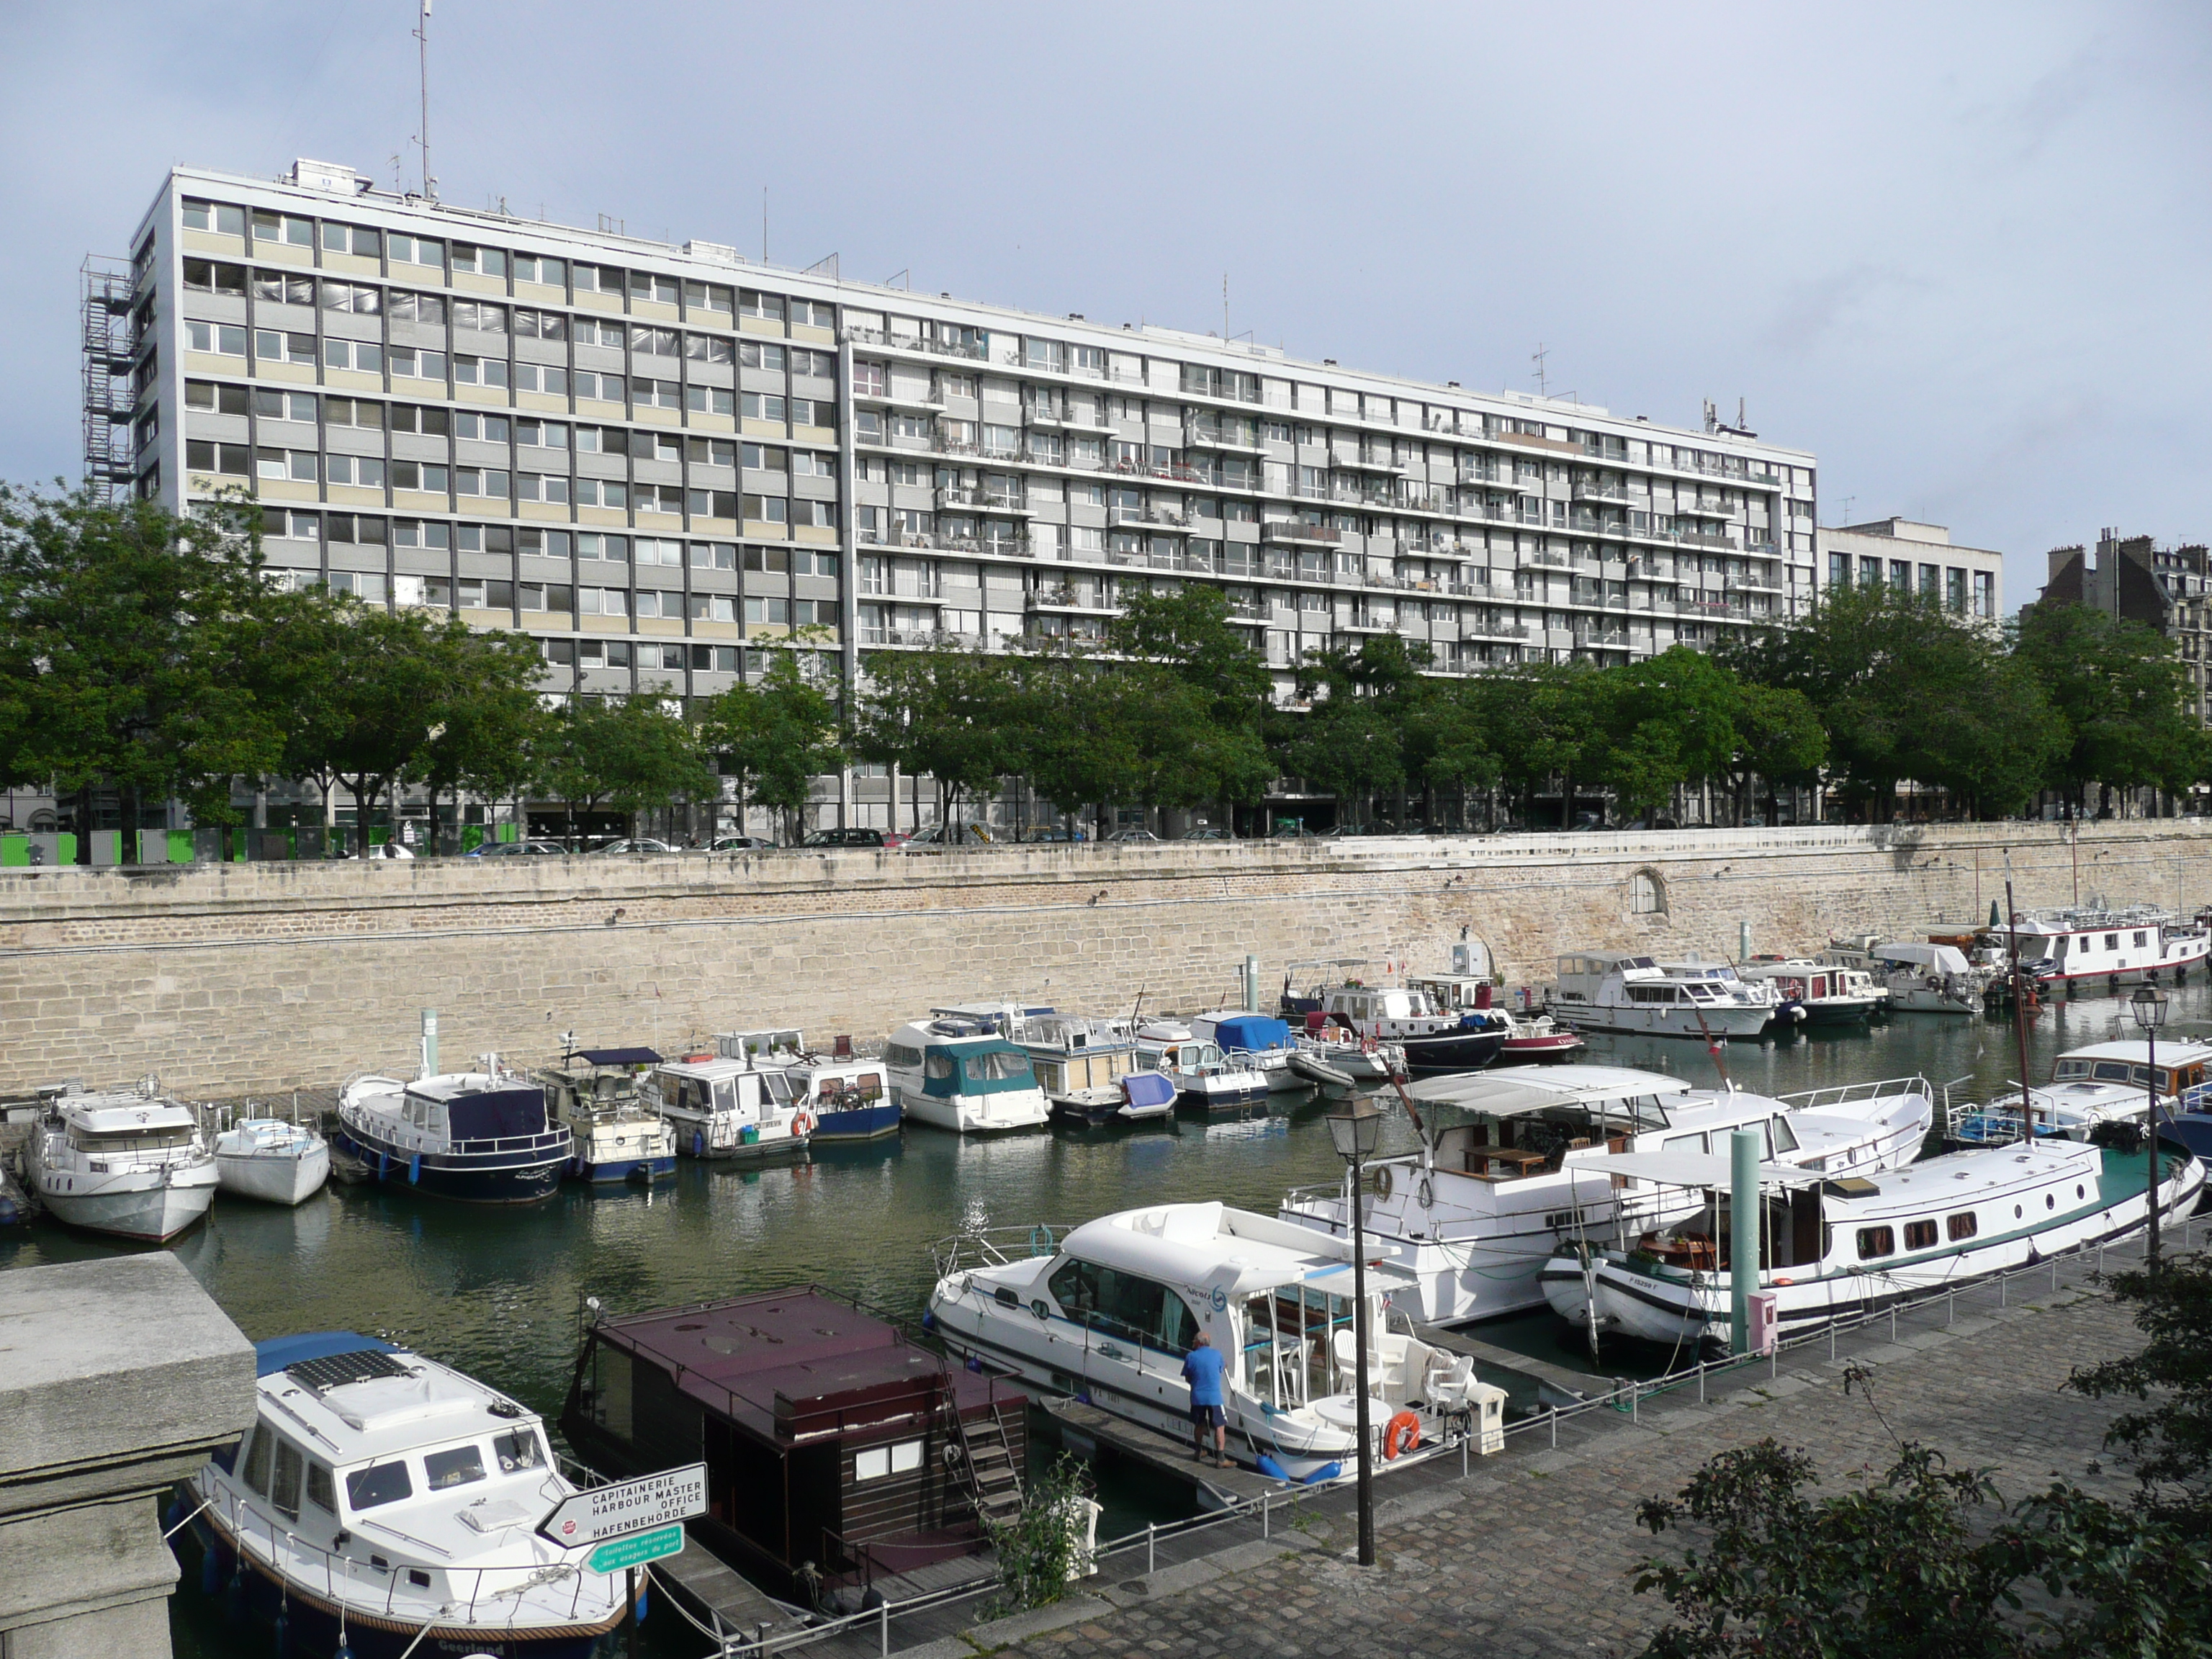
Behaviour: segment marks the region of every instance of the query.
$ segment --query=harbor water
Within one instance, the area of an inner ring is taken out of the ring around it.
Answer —
[[[513,1210],[462,1206],[380,1187],[328,1189],[294,1211],[221,1198],[205,1224],[170,1248],[251,1338],[343,1327],[413,1346],[500,1387],[550,1418],[558,1413],[575,1356],[583,1297],[619,1314],[811,1282],[906,1319],[919,1319],[932,1278],[930,1245],[967,1225],[1064,1224],[1146,1203],[1212,1199],[1270,1212],[1286,1188],[1342,1178],[1323,1118],[1331,1103],[1311,1096],[1277,1097],[1264,1114],[1231,1121],[1184,1116],[1164,1127],[1075,1133],[1048,1129],[981,1140],[909,1125],[897,1136],[750,1169],[681,1161],[678,1180],[658,1192],[592,1193],[568,1185],[548,1205]],[[1722,1061],[1738,1086],[1774,1095],[1916,1074],[1950,1089],[1954,1105],[2000,1097],[2021,1070],[2012,1024],[1978,1018],[1899,1015],[1885,1024],[1727,1045]],[[2122,997],[2080,995],[2045,1010],[2028,1027],[2029,1072],[2040,1082],[2060,1049],[2136,1033]],[[1587,1060],[1667,1071],[1703,1085],[1718,1081],[1716,1062],[1700,1041],[1594,1036]],[[43,1221],[0,1235],[0,1269],[97,1256],[126,1248]],[[1582,1339],[1544,1314],[1483,1328],[1484,1340],[1577,1370],[1594,1369]],[[262,1648],[227,1630],[186,1581],[174,1601],[179,1653],[242,1657]],[[1173,1495],[1115,1489],[1104,1529],[1172,1514]],[[2168,1030],[2212,1018],[2212,991],[2197,982],[2174,991]],[[667,1617],[653,1620],[652,1651],[684,1655],[700,1646]],[[1401,1108],[1388,1095],[1387,1153],[1414,1145]],[[1608,1371],[1633,1370],[1609,1353]]]

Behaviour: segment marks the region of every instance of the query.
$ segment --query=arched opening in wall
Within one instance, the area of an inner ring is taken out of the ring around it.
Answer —
[[[1494,959],[1489,945],[1468,929],[1462,929],[1462,938],[1451,945],[1452,970],[1455,974],[1485,978],[1490,977],[1493,972]]]
[[[1632,875],[1631,885],[1631,914],[1642,915],[1665,915],[1667,911],[1667,896],[1665,883],[1656,872],[1640,869]]]

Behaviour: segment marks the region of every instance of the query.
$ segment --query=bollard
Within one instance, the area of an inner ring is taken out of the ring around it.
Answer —
[[[1771,1380],[1778,1380],[1778,1362],[1779,1343],[1778,1336],[1769,1348],[1770,1358],[1770,1371]]]
[[[1471,1434],[1462,1433],[1462,1480],[1468,1479],[1470,1471],[1469,1465]]]
[[[1557,1450],[1558,1440],[1557,1426],[1559,1408],[1555,1406],[1549,1410],[1551,1444],[1552,1449]]]
[[[1947,1291],[1947,1328],[1955,1323],[1955,1285]]]
[[[1698,1392],[1698,1401],[1701,1405],[1706,1402],[1705,1377],[1705,1365],[1701,1362],[1697,1368]]]
[[[1271,1537],[1271,1493],[1263,1492],[1262,1498],[1262,1520],[1263,1540]]]
[[[1837,1322],[1832,1317],[1828,1324],[1827,1333],[1829,1340],[1830,1359],[1834,1360],[1836,1357],[1836,1337]]]
[[[1155,1561],[1156,1523],[1148,1522],[1146,1529],[1147,1540],[1147,1575],[1153,1571]]]
[[[887,1659],[890,1650],[889,1628],[890,1603],[887,1600],[879,1604],[880,1653]]]
[[[2051,1261],[2051,1287],[2054,1293],[2058,1290],[2058,1263],[2055,1255]]]
[[[1640,1384],[1632,1383],[1631,1392],[1632,1399],[1632,1423],[1640,1423],[1639,1409],[1640,1395]]]
[[[1893,1303],[1890,1311],[1891,1341],[1893,1345],[1897,1339],[1897,1308]]]
[[[2007,1297],[2008,1290],[2008,1274],[2000,1274],[1999,1278],[2001,1309],[2007,1305]]]

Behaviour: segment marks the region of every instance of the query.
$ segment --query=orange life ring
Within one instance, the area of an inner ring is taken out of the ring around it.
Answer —
[[[794,1115],[793,1121],[793,1133],[801,1137],[810,1136],[816,1127],[816,1121],[811,1114],[801,1109]]]
[[[1393,1460],[1403,1453],[1417,1449],[1421,1442],[1420,1419],[1412,1412],[1401,1410],[1392,1417],[1386,1426],[1383,1439],[1383,1455],[1386,1461]]]

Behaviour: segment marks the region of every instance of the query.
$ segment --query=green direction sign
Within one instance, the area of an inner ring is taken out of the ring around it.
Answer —
[[[601,1544],[592,1552],[586,1561],[591,1571],[610,1573],[678,1553],[684,1547],[684,1532],[681,1522],[654,1529],[623,1536]]]

